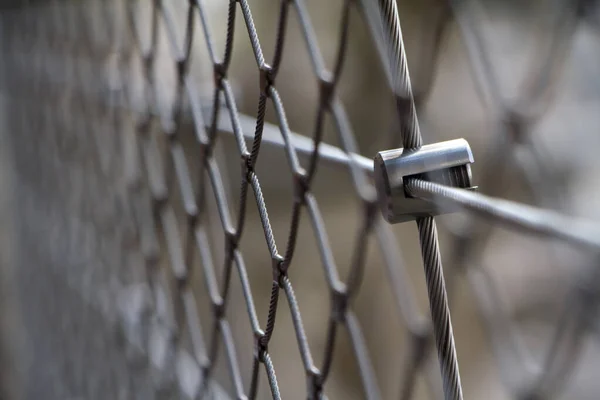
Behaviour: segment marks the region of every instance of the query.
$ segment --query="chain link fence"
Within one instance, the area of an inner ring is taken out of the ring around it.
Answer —
[[[344,0],[335,5],[298,0],[266,1],[56,1],[8,4],[1,10],[2,176],[3,352],[6,397],[59,399],[248,398],[463,398],[491,398],[594,398],[599,385],[584,372],[596,368],[598,227],[594,224],[595,166],[598,98],[596,50],[600,9],[594,1],[509,2],[441,1],[397,7],[395,1]],[[464,213],[439,217],[441,256],[433,217],[418,221],[423,262],[413,229],[384,223],[377,207],[370,155],[379,150],[422,145],[415,108],[420,111],[426,143],[467,135],[475,150],[475,181],[484,197],[415,179],[409,188],[413,196],[460,206]],[[500,247],[497,225],[509,227],[525,251],[511,259],[512,246]],[[533,298],[543,299],[523,316],[506,302],[548,287]],[[533,39],[528,50],[494,59],[493,42],[516,48],[522,38]],[[521,293],[495,278],[490,259],[500,268],[518,272],[511,285],[522,284]],[[398,18],[411,34],[424,25],[425,36],[405,34],[414,88],[410,84]],[[430,106],[432,102],[459,103],[462,95],[478,99],[456,116],[453,105]],[[488,134],[459,122],[483,114]],[[491,35],[489,16],[510,22]],[[561,106],[570,106],[589,114],[560,114]],[[512,45],[487,39],[508,36],[515,29]],[[545,245],[522,238],[532,233],[544,237]],[[525,276],[532,259],[544,265]],[[493,364],[493,378],[478,374]],[[568,266],[567,270],[550,268],[551,262]],[[456,349],[448,310],[453,314]],[[486,345],[469,332],[480,331]]]

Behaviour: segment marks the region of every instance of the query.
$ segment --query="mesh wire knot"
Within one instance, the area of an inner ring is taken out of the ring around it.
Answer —
[[[261,93],[262,95],[269,96],[269,89],[274,83],[273,69],[268,64],[264,64],[260,66],[259,73],[259,82]]]

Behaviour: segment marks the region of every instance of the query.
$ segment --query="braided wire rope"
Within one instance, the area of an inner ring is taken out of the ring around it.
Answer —
[[[151,354],[153,335],[163,335],[166,350],[155,355],[154,361],[163,366],[162,390],[176,380],[190,398],[219,397],[212,386],[219,358],[225,357],[234,398],[256,398],[259,394],[260,369],[264,370],[272,398],[281,399],[280,385],[269,349],[283,301],[288,305],[307,382],[306,398],[326,398],[324,391],[330,375],[340,328],[348,331],[366,398],[382,398],[361,326],[352,306],[362,281],[366,250],[369,240],[377,240],[399,312],[409,332],[399,391],[400,398],[407,399],[413,396],[416,375],[421,369],[426,371],[431,394],[436,397],[435,371],[426,364],[430,335],[435,337],[442,374],[444,396],[449,399],[463,398],[435,222],[432,217],[417,220],[432,320],[421,315],[392,230],[377,214],[368,161],[361,158],[346,110],[337,91],[347,52],[351,10],[355,6],[370,28],[396,102],[398,120],[401,143],[392,143],[410,149],[421,147],[422,142],[407,64],[396,1],[343,1],[336,58],[331,69],[325,66],[305,0],[280,0],[275,47],[270,64],[264,56],[248,0],[228,2],[225,48],[220,58],[216,51],[207,3],[199,0],[186,4],[184,38],[179,40],[176,33],[179,23],[168,1],[151,0],[148,20],[144,20],[134,0],[115,1],[95,4],[97,15],[108,27],[108,42],[122,52],[115,69],[126,81],[135,79],[130,65],[140,63],[143,91],[141,106],[126,90],[112,95],[107,109],[134,109],[138,120],[133,124],[111,115],[122,128],[124,147],[122,158],[127,183],[126,208],[134,215],[136,234],[125,245],[142,253],[147,281],[153,295],[146,313],[148,332],[143,346]],[[513,104],[503,98],[474,23],[475,19],[467,1],[448,1],[436,30],[442,32],[448,15],[454,15],[469,56],[479,93],[499,115],[501,128],[497,137],[502,151],[495,149],[481,179],[482,185],[491,182],[490,174],[509,164],[496,155],[513,155],[516,148],[524,148],[536,164],[543,158],[528,137],[528,128],[543,116],[553,96],[552,77],[558,74],[582,11],[562,1],[567,13],[561,14],[539,64],[535,63],[522,96]],[[527,357],[512,345],[519,339],[503,309],[494,283],[482,270],[468,265],[462,270],[472,283],[481,278],[482,284],[472,284],[484,319],[495,347],[501,373],[514,394],[522,398],[546,398],[567,381],[581,348],[581,338],[592,330],[584,315],[595,313],[594,284],[587,294],[573,288],[573,306],[562,316],[540,373],[523,373],[522,381],[514,385],[508,377],[515,364],[504,361]],[[597,225],[548,211],[450,188],[415,178],[406,187],[413,196],[456,206],[512,228],[563,240],[595,255],[600,247]],[[311,189],[317,171],[326,160],[346,166],[350,174],[354,190],[363,207],[362,220],[356,237],[347,278],[340,278],[319,204]],[[306,213],[317,242],[331,301],[322,363],[318,365],[313,358],[289,270],[293,268],[300,218]],[[320,94],[311,140],[291,132],[276,81],[284,55],[286,26],[292,15],[298,19]],[[265,145],[283,147],[293,180],[294,195],[286,244],[276,242],[256,165]],[[259,320],[241,247],[249,201],[256,205],[271,263],[272,281],[266,321]],[[241,16],[247,30],[260,81],[255,118],[239,114],[229,71],[233,57],[235,22]],[[230,322],[233,317],[227,313],[232,280],[239,279],[255,346],[249,382],[245,385]],[[175,97],[167,112],[160,110],[155,72],[157,43],[161,26],[166,33],[176,72]],[[219,139],[224,131],[232,134],[241,162],[240,199],[233,213],[223,167],[218,163]],[[205,105],[190,71],[198,21],[213,71],[212,97]],[[490,237],[474,221],[455,237],[457,265],[478,264],[474,249]],[[192,117],[201,172],[196,176],[192,173],[181,138],[187,112]],[[201,270],[213,317],[212,321],[199,321],[192,274],[198,265]],[[221,267],[216,265],[207,202],[213,193],[225,248]],[[54,2],[57,21],[87,19],[85,7],[63,8]],[[341,149],[323,143],[324,117],[333,118]],[[68,52],[72,38],[63,31],[43,44]],[[533,168],[514,158],[531,186],[540,181],[541,168]],[[83,30],[84,51],[94,52],[93,38]],[[124,20],[115,22],[109,17],[112,8],[123,10]],[[266,122],[267,107],[273,108],[278,126]],[[91,216],[109,226],[115,221],[92,212]],[[184,223],[177,216],[176,201],[183,203]],[[438,57],[440,33],[433,44],[433,58]],[[162,269],[161,252],[166,252],[168,270]],[[88,75],[73,68],[83,81],[92,81]],[[167,148],[158,148],[159,138],[166,138]],[[100,159],[102,154],[92,146],[91,154]],[[426,81],[430,84],[435,71],[431,68]],[[97,101],[99,93],[83,93]],[[24,86],[15,86],[16,92],[25,93]],[[85,120],[87,103],[81,103]],[[419,90],[419,101],[428,94]],[[66,143],[65,157],[72,156]],[[208,338],[202,333],[208,323]],[[447,284],[451,295],[453,282]]]
[[[416,219],[420,241],[435,338],[443,381],[445,399],[462,399],[463,396],[447,294],[438,240],[437,228],[433,217]],[[390,68],[392,72],[392,81],[396,102],[403,148],[408,150],[421,148],[423,142],[418,121],[403,41],[396,0],[384,1],[380,2],[386,30],[387,46],[389,50]]]

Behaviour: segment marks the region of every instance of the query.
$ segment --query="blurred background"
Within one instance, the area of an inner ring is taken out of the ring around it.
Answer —
[[[147,189],[139,189],[136,199],[126,187],[135,155],[133,134],[146,98],[140,55],[118,39],[128,24],[121,1],[11,1],[0,6],[0,235],[2,342],[0,352],[3,399],[119,399],[186,398],[185,383],[194,387],[192,362],[169,369],[162,362],[163,341],[144,336],[139,317],[146,281],[143,252],[137,241],[137,226],[153,219]],[[482,193],[552,209],[587,219],[599,219],[600,117],[600,7],[596,1],[511,1],[479,0],[451,2],[406,0],[397,2],[424,142],[430,143],[462,137],[468,139],[474,154],[473,176]],[[596,399],[598,391],[597,255],[584,253],[556,240],[541,239],[478,221],[466,246],[471,221],[461,214],[438,217],[442,258],[451,291],[450,303],[465,399],[557,398]],[[347,52],[338,90],[361,155],[371,158],[379,151],[398,145],[394,100],[373,38],[362,15],[367,0],[351,6]],[[359,320],[382,399],[397,399],[409,341],[404,321],[398,311],[379,245],[370,239],[362,285],[352,305]],[[322,364],[331,306],[317,238],[306,215],[301,218],[296,250],[289,272],[315,364]],[[348,276],[363,210],[346,166],[321,163],[311,189],[318,202],[339,275]],[[276,81],[291,131],[312,138],[320,93],[294,7],[290,8],[282,63]],[[282,253],[287,241],[293,201],[293,182],[283,148],[264,142],[256,167],[277,245]],[[261,326],[266,324],[272,281],[271,260],[253,195],[249,196],[244,234],[240,244]],[[282,300],[269,350],[283,399],[305,399],[307,383],[288,306]],[[238,3],[229,76],[239,113],[255,118],[258,109],[259,75],[246,26]],[[345,329],[339,329],[331,373],[324,387],[329,399],[366,399],[353,349]],[[339,45],[344,0],[304,0],[326,67],[333,70]],[[242,289],[234,271],[226,313],[231,327],[244,387],[250,384],[254,346]],[[406,269],[420,312],[429,315],[418,236],[414,223],[393,225],[399,253],[396,267]],[[160,22],[153,70],[157,102],[154,114],[166,116],[176,97],[177,71],[164,22]],[[213,69],[197,17],[189,73],[196,86],[205,121],[210,121],[214,84]],[[220,128],[216,156],[233,216],[240,203],[240,158],[233,135]],[[280,1],[248,0],[266,61],[274,57]],[[194,184],[199,180],[200,160],[190,102],[186,100],[179,135]],[[215,50],[221,58],[226,42],[228,1],[202,0]],[[213,315],[201,271],[202,259],[195,255],[191,264],[192,286],[205,339],[210,336]],[[218,281],[223,280],[224,235],[212,191],[208,190],[209,242]],[[432,350],[417,381],[414,399],[441,398],[436,352]],[[526,391],[552,356],[556,357],[551,388],[537,397]],[[177,40],[182,44],[186,25],[187,1],[161,2],[176,23]],[[225,396],[234,394],[222,347],[214,375]],[[145,45],[149,44],[150,1],[139,1],[136,19]],[[185,237],[185,214],[175,182],[166,181],[179,227]],[[326,118],[323,142],[341,147],[332,119]],[[169,143],[159,120],[153,127],[158,148],[165,149]],[[271,397],[265,374],[261,369],[258,399]],[[277,130],[278,120],[269,102],[265,130]],[[170,270],[163,245],[156,256],[161,270]],[[184,388],[166,391],[173,373]],[[565,340],[553,342],[553,331],[565,326]],[[253,134],[254,121],[241,124],[246,133]]]

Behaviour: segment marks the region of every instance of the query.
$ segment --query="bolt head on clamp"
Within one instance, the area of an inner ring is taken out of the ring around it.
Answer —
[[[442,209],[433,202],[415,198],[410,196],[405,188],[405,184],[408,178],[418,178],[424,180],[429,180],[449,186],[466,189],[474,189],[471,185],[471,171],[470,166],[474,161],[471,149],[466,139],[457,139],[428,145],[413,150],[395,149],[378,152],[374,159],[374,177],[380,208],[385,219],[391,224],[413,220],[419,217],[432,216],[452,212],[452,209]]]

